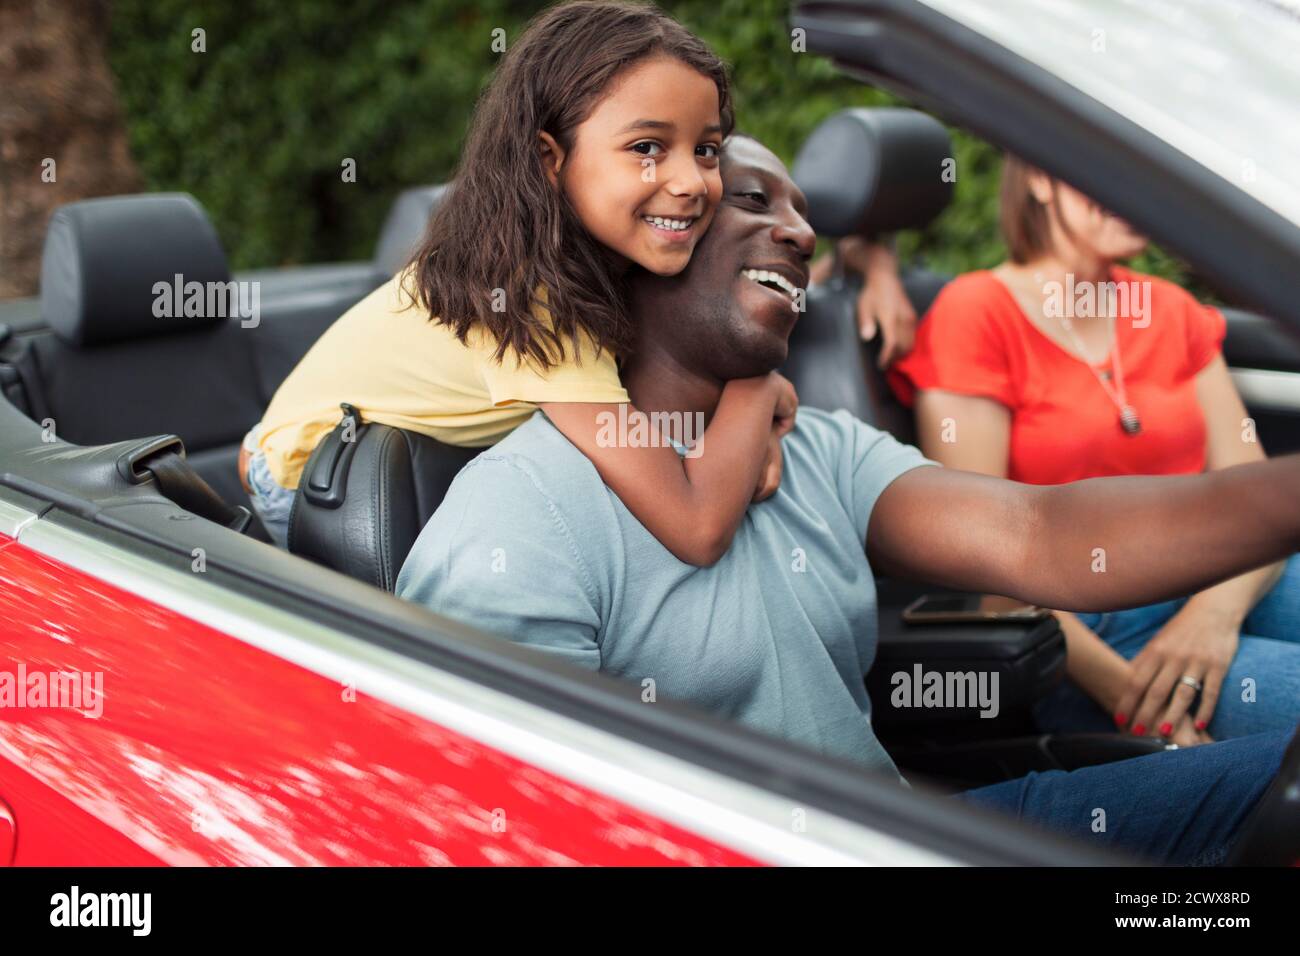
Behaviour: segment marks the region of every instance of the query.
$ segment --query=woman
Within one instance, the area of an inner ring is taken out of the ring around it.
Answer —
[[[1083,194],[1010,156],[1002,172],[1001,219],[1011,261],[957,279],[943,290],[920,326],[915,350],[893,368],[890,378],[903,400],[915,404],[920,445],[928,456],[953,467],[1035,484],[1056,484],[1103,475],[1196,473],[1265,458],[1220,352],[1226,323],[1219,311],[1200,305],[1178,286],[1116,264],[1143,251],[1146,239]],[[1182,600],[1100,615],[1057,612],[1067,639],[1070,683],[1042,706],[1039,716],[1045,730],[1101,729],[1111,725],[1186,745],[1295,725],[1300,707],[1300,565],[1293,559],[1227,581]],[[1094,556],[1096,572],[1105,572],[1105,555]]]

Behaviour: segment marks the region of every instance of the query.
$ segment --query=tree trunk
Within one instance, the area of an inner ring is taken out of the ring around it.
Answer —
[[[130,155],[116,84],[107,61],[109,6],[107,0],[0,0],[0,299],[35,295],[38,291],[41,253],[48,220],[55,207],[82,198],[139,191],[142,179]]]

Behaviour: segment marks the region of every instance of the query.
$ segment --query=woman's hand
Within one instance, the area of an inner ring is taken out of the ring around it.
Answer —
[[[1212,718],[1226,673],[1237,651],[1241,616],[1226,610],[1197,603],[1194,598],[1168,621],[1131,662],[1131,677],[1114,711],[1117,726],[1129,727],[1135,735],[1153,734],[1168,737],[1189,714],[1198,690],[1180,678],[1185,676],[1201,683],[1200,703],[1193,717],[1195,730],[1204,731]]]
[[[1215,742],[1206,732],[1196,729],[1192,716],[1188,714],[1184,714],[1167,739],[1171,742],[1182,748]]]
[[[1068,612],[1055,611],[1065,636],[1067,645],[1067,671],[1072,680],[1106,711],[1115,712],[1119,701],[1127,690],[1134,671],[1133,665],[1111,648],[1076,616]],[[1184,713],[1181,719],[1173,723],[1168,739],[1182,748],[1212,742],[1210,736],[1196,727],[1192,715]]]

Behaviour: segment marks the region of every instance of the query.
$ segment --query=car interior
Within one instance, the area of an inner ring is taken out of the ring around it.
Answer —
[[[250,511],[235,469],[240,444],[294,364],[338,316],[397,271],[415,246],[445,186],[408,189],[395,200],[369,261],[231,273],[216,232],[200,204],[186,193],[124,196],[69,203],[52,216],[44,252],[41,298],[0,303],[0,386],[9,402],[60,439],[82,447],[137,440],[126,466],[134,483],[154,477],[163,495],[187,509],[264,542],[270,540]],[[1023,623],[905,625],[900,610],[928,589],[923,583],[879,580],[880,646],[868,683],[877,734],[903,770],[945,788],[963,788],[1054,768],[1068,769],[1152,752],[1161,742],[1112,734],[1038,734],[1029,717],[1034,704],[1064,677],[1066,643],[1054,619]],[[346,405],[342,422],[312,454],[294,503],[288,540],[290,553],[391,593],[406,554],[458,471],[475,453],[361,418]],[[810,135],[792,168],[819,236],[875,235],[925,227],[948,206],[953,186],[930,173],[952,154],[948,133],[939,121],[912,109],[859,109],[834,113]],[[908,443],[915,438],[910,413],[895,400],[874,362],[878,343],[860,343],[853,314],[861,279],[838,270],[829,281],[809,289],[784,370],[806,406],[847,410]],[[931,670],[994,670],[1000,677],[1001,707],[998,716],[888,707],[889,674],[919,665]],[[192,280],[260,282],[260,321],[248,326],[237,316],[153,318],[140,292],[179,273]],[[1300,347],[1263,316],[1226,308],[1229,331],[1224,353],[1234,369],[1276,374],[1289,387],[1300,381]],[[1243,395],[1271,454],[1300,448],[1300,412],[1265,386]],[[922,315],[949,277],[914,267],[903,278],[918,315]]]

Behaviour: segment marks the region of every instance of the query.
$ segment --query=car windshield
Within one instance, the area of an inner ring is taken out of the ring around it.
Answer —
[[[1141,126],[1300,226],[1300,187],[1290,168],[1300,154],[1300,123],[1296,122],[1295,97],[1300,85],[1300,0],[946,0],[919,0],[927,6],[989,38]]]

